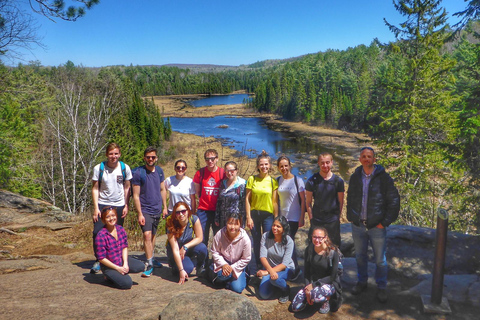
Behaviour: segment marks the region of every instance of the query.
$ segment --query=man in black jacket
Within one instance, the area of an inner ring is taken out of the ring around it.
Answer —
[[[377,285],[377,299],[381,302],[386,302],[388,297],[386,292],[387,278],[386,243],[386,228],[397,219],[400,207],[400,197],[391,177],[382,166],[375,164],[375,153],[372,147],[363,147],[361,151],[359,160],[362,165],[355,170],[350,179],[347,195],[347,218],[352,224],[352,234],[356,255],[358,281],[352,291],[354,295],[359,294],[367,288],[368,272],[368,258],[367,253],[369,240],[373,250],[376,266],[375,278]]]

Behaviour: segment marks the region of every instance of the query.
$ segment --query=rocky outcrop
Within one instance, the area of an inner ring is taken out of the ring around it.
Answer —
[[[194,319],[215,320],[219,319],[242,320],[260,320],[261,316],[254,303],[244,296],[227,290],[219,290],[211,294],[192,293],[182,294],[173,297],[168,305],[164,309],[159,316],[159,320],[189,320]],[[186,304],[188,304],[188,308],[185,308]]]

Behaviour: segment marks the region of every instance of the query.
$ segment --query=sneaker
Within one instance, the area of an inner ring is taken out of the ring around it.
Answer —
[[[196,269],[196,276],[199,277],[203,277],[205,272],[205,270],[203,266],[197,266]]]
[[[292,279],[289,281],[296,282],[302,274],[303,273],[301,269],[298,267],[299,268],[295,269],[295,272]]]
[[[163,266],[160,262],[154,259],[153,260],[153,267],[158,268],[162,268]]]
[[[100,262],[98,261],[96,261],[92,267],[90,271],[91,274],[95,274],[99,272],[101,268],[100,267]]]
[[[365,283],[357,282],[357,283],[354,287],[351,292],[353,295],[357,295],[366,290],[367,288],[367,283]]]
[[[325,301],[321,307],[320,306],[319,313],[323,314],[327,314],[330,310],[330,306],[329,301],[326,301],[326,303]]]
[[[388,295],[387,294],[386,289],[380,289],[380,287],[377,291],[376,298],[377,296],[378,301],[382,303],[386,303],[388,299]]]
[[[289,300],[290,287],[288,285],[287,288],[283,293],[282,291],[282,296],[279,297],[278,302],[282,304],[287,303]]]
[[[154,268],[152,265],[147,265],[147,266],[146,270],[142,273],[141,277],[147,278],[150,277],[153,272]]]

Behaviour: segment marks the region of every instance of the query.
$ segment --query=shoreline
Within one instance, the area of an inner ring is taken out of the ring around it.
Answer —
[[[219,116],[246,117],[251,117],[262,118],[270,129],[277,131],[286,132],[296,136],[306,138],[325,147],[326,151],[335,150],[340,150],[340,152],[335,152],[335,156],[348,162],[348,174],[350,175],[359,164],[358,159],[358,153],[360,148],[366,144],[371,143],[371,139],[367,135],[359,133],[352,133],[340,130],[306,124],[304,123],[284,120],[281,116],[265,113],[259,113],[252,109],[245,108],[244,104],[223,105],[219,105],[204,107],[194,107],[188,104],[184,101],[201,99],[212,95],[202,94],[188,94],[188,95],[154,96],[154,102],[161,112],[164,118],[171,117],[194,118],[200,117],[205,118]],[[316,155],[311,155],[301,162],[294,164],[300,169],[318,171],[318,167],[316,164]],[[199,139],[204,141],[205,137],[193,135]],[[244,91],[236,91],[235,93],[247,93]],[[229,148],[229,147],[223,145],[222,149]],[[185,134],[174,132],[181,136]],[[195,140],[191,136],[188,140]]]

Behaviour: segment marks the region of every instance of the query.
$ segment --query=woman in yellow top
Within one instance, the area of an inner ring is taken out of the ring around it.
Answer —
[[[252,234],[255,259],[258,268],[261,267],[260,258],[260,244],[263,233],[271,230],[274,218],[278,215],[277,195],[278,181],[269,175],[273,170],[271,159],[265,151],[263,151],[256,159],[258,175],[249,176],[246,187],[246,223]]]

